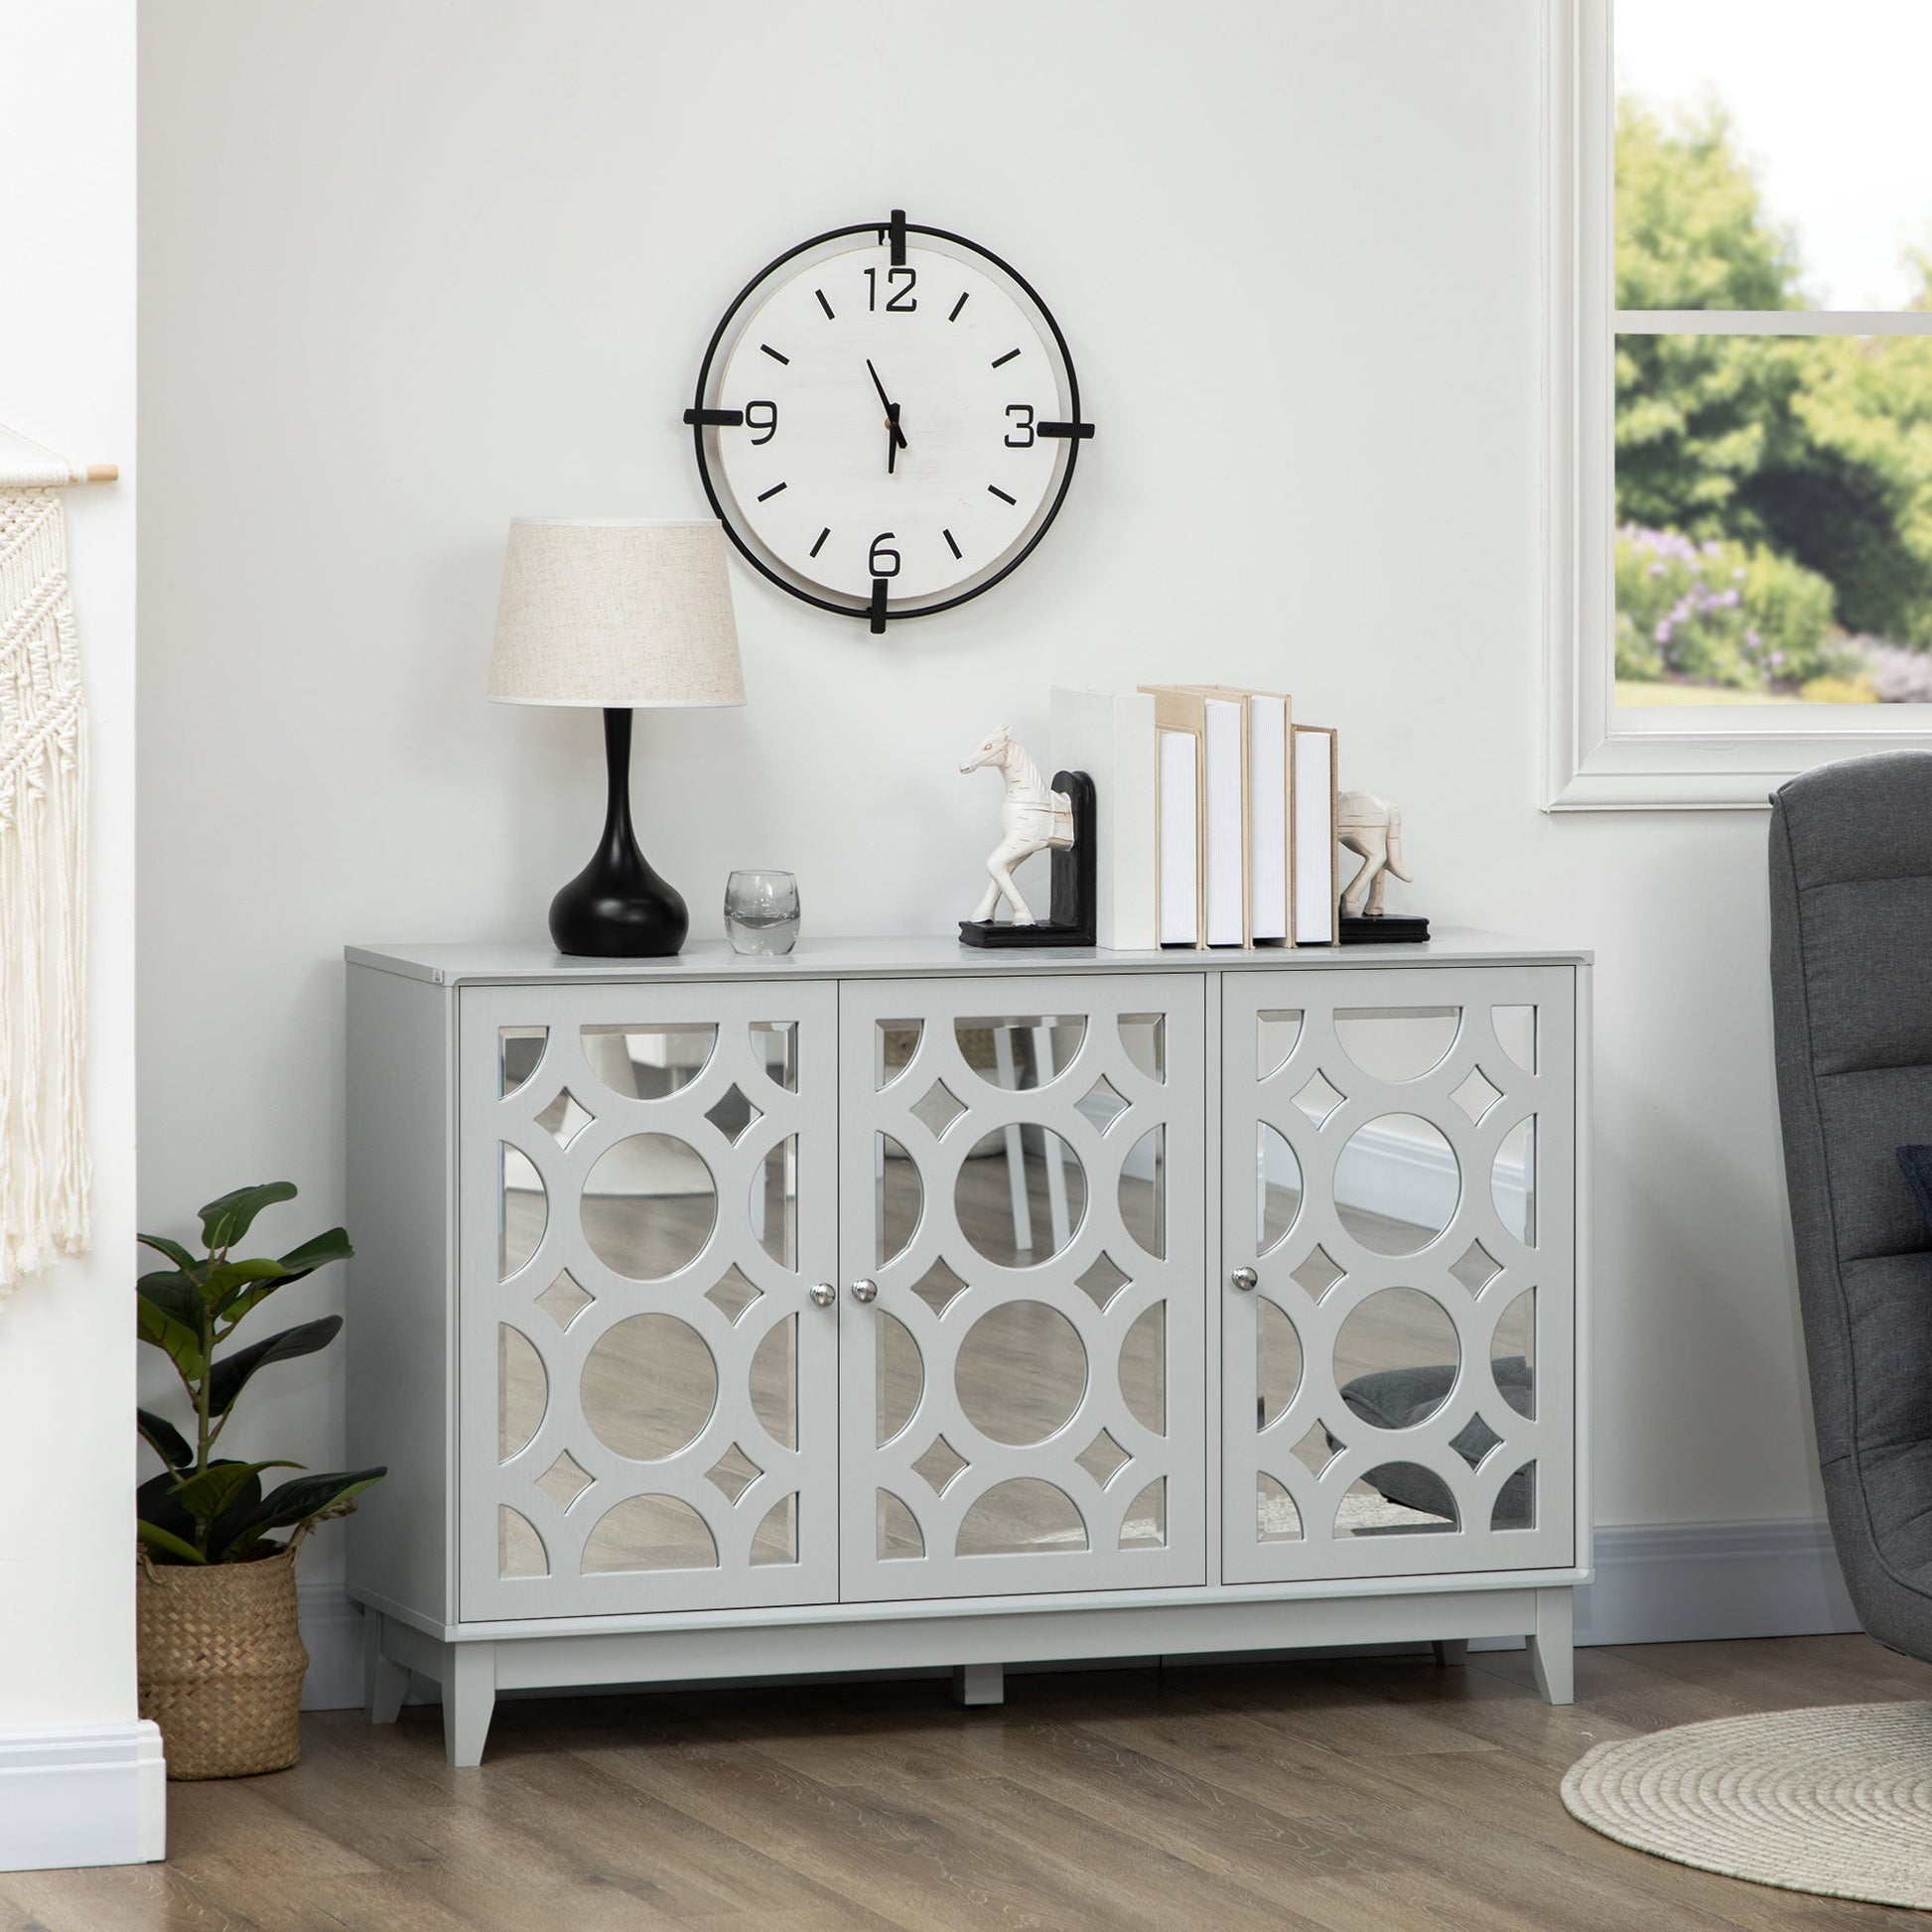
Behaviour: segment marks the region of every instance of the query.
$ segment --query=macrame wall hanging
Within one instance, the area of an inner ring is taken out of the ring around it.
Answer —
[[[69,483],[112,480],[108,466],[80,467],[0,426],[0,1301],[24,1278],[86,1248],[89,1230],[89,1163],[83,1110],[86,941],[86,753],[83,699],[67,564],[63,491]]]

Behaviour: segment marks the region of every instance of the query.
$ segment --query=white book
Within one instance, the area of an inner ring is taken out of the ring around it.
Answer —
[[[1162,730],[1157,735],[1159,750],[1159,886],[1158,936],[1160,945],[1197,946],[1201,943],[1199,855],[1200,831],[1197,807],[1199,738],[1189,731]]]
[[[1336,736],[1333,729],[1295,724],[1292,728],[1294,770],[1296,943],[1333,945],[1338,939],[1335,834],[1336,786]]]
[[[1289,771],[1290,703],[1287,697],[1256,693],[1249,696],[1249,752],[1250,934],[1254,943],[1283,942],[1290,940],[1289,883],[1292,870]]]
[[[1085,770],[1095,783],[1097,828],[1096,941],[1100,947],[1121,950],[1152,949],[1157,944],[1154,856],[1157,836],[1154,699],[1143,692],[1118,693],[1059,687],[1051,692],[1050,711],[1053,769]]]
[[[1247,863],[1244,837],[1247,801],[1243,713],[1245,700],[1203,696],[1204,773],[1206,944],[1239,947],[1246,943]]]

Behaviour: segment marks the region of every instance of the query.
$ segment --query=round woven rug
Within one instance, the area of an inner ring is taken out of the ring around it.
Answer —
[[[1561,1786],[1564,1804],[1579,1821],[1627,1846],[1718,1874],[1808,1893],[1932,1910],[1932,1703],[1890,1703],[1783,1712],[1701,1723],[1597,1745],[1572,1767]]]

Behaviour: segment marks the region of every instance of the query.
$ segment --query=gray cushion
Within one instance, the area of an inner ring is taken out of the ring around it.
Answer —
[[[1932,1233],[1895,1155],[1932,1131],[1932,753],[1899,752],[1825,766],[1789,782],[1773,797],[1770,833],[1771,969],[1778,1094],[1813,1412],[1833,1536],[1854,1601],[1869,1633],[1895,1648],[1932,1659]]]

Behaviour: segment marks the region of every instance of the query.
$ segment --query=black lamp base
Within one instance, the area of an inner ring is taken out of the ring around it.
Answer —
[[[629,709],[607,709],[604,714],[609,793],[606,822],[597,852],[583,871],[559,891],[549,908],[549,930],[559,953],[574,956],[628,958],[670,957],[679,953],[688,931],[688,913],[682,897],[652,869],[637,847],[630,819],[628,777],[632,718]]]

